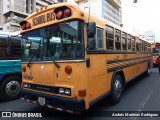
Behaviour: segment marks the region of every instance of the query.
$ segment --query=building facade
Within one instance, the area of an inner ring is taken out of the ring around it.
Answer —
[[[140,35],[138,36],[148,42],[152,43],[156,43],[155,38],[155,33],[151,30],[152,31],[147,31],[143,34],[145,35]]]
[[[28,15],[32,13],[38,8],[38,9],[45,6],[46,5],[50,5],[59,2],[67,2],[67,0],[0,0],[0,30],[8,32],[14,32],[19,30],[19,22],[25,19]],[[91,13],[95,14],[95,15],[108,20],[120,26],[122,25],[121,5],[121,0],[74,0],[80,7],[86,9],[87,11],[87,7],[91,7],[90,8]]]
[[[146,40],[152,43],[155,43],[155,32],[154,34],[153,30],[149,30],[151,31],[146,31],[144,34]]]
[[[25,19],[29,14],[33,13],[36,9],[37,8],[43,7],[43,6],[47,5],[54,4],[54,0],[0,0],[0,30],[8,32],[12,32],[19,31],[19,22]]]
[[[75,0],[76,3],[82,8],[87,10],[87,8],[90,8],[91,13],[96,15],[97,16],[108,20],[117,25],[122,26],[122,15],[121,4],[121,0]]]

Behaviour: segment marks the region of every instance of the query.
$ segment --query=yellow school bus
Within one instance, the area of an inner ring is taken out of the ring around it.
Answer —
[[[97,17],[81,9],[76,5],[69,3],[60,3],[38,9],[35,12],[20,23],[20,30],[22,37],[22,74],[23,80],[21,98],[27,101],[50,108],[57,110],[78,114],[88,109],[97,102],[109,95],[112,103],[115,104],[119,102],[122,96],[123,89],[128,82],[144,72],[146,76],[150,76],[150,69],[152,65],[150,52],[151,44],[122,30],[121,28],[103,19]]]

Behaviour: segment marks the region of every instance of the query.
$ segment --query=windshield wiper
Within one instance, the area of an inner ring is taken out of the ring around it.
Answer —
[[[34,53],[32,57],[27,65],[27,67],[31,67],[31,63],[36,54],[37,54],[38,50],[38,48]]]
[[[55,61],[55,57],[53,57],[53,62],[58,69],[60,68],[60,65]]]

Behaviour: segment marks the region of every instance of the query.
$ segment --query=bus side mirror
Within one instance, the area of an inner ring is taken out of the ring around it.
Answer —
[[[87,50],[95,50],[96,48],[95,33],[96,35],[96,23],[94,22],[89,23],[87,24],[87,28],[88,32],[87,30],[88,34],[87,46]]]

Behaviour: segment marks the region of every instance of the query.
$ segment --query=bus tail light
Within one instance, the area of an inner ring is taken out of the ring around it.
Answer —
[[[21,26],[22,30],[25,30],[26,28],[26,24],[24,24]]]
[[[78,90],[78,95],[81,97],[85,97],[86,95],[86,89],[82,90]]]
[[[19,23],[21,27],[22,30],[26,30],[31,28],[31,24],[30,23],[26,21],[23,21]]]
[[[31,27],[30,23],[26,23],[26,29],[32,28]]]
[[[22,66],[22,71],[25,72],[26,72],[26,67],[24,66]]]
[[[72,70],[72,67],[69,65],[68,64],[65,68],[66,75],[67,74],[71,74]]]
[[[69,9],[65,9],[64,11],[64,15],[67,17],[69,17],[71,14],[71,10]]]
[[[65,17],[70,17],[71,15],[71,9],[65,6],[61,6],[63,7],[59,7],[55,9],[56,18],[59,20],[60,19],[67,18]]]
[[[62,11],[58,11],[56,15],[57,20],[58,19],[62,19],[63,15],[63,12]]]

